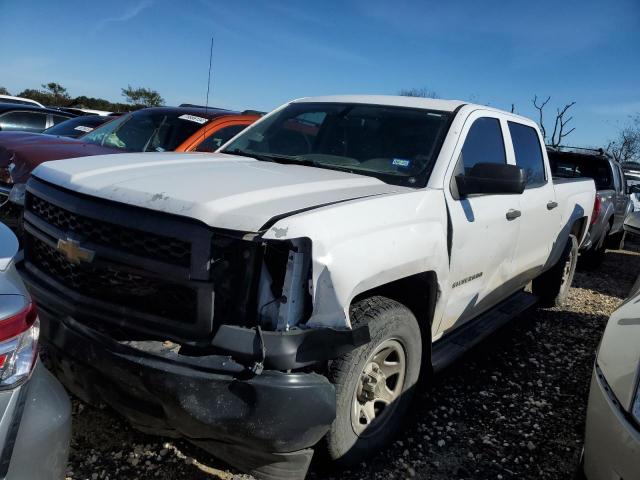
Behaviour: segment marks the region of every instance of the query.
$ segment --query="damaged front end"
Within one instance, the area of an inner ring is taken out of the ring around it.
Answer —
[[[289,479],[307,470],[311,447],[325,434],[335,415],[335,391],[324,375],[327,361],[370,341],[368,329],[309,328],[306,324],[312,312],[311,240],[307,239],[266,240],[260,235],[210,229],[199,222],[88,197],[31,179],[25,201],[25,278],[41,309],[42,328],[56,374],[72,392],[90,402],[107,403],[145,432],[184,436],[241,469],[266,478],[284,468]]]

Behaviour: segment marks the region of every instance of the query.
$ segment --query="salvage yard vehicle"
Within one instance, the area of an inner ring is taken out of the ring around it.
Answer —
[[[295,100],[269,114],[212,154],[129,154],[50,162],[38,166],[27,184],[23,275],[40,308],[43,332],[56,376],[84,401],[107,403],[145,432],[184,437],[238,468],[263,478],[303,478],[316,447],[341,466],[354,465],[386,445],[399,428],[419,379],[445,367],[476,343],[539,300],[546,305],[561,305],[567,299],[579,248],[587,232],[596,191],[592,179],[553,179],[537,124],[525,118],[483,106],[454,101],[385,96],[336,96]],[[533,294],[523,291],[531,281]]]
[[[42,108],[46,108],[45,106],[38,102],[34,100],[22,97],[12,96],[8,95],[0,94],[0,103],[6,103],[22,105],[30,105]]]
[[[582,249],[581,260],[589,266],[596,267],[602,263],[606,249],[622,249],[624,235],[623,224],[628,213],[633,210],[633,204],[629,195],[630,191],[620,164],[601,150],[581,149],[561,150],[549,147],[547,149],[553,175],[560,178],[590,177],[594,180],[597,191],[591,223],[586,240]]]
[[[77,115],[55,109],[43,108],[30,105],[23,105],[7,103],[0,103],[0,132],[7,132],[13,131],[22,132],[39,133],[48,128],[76,116]]]
[[[588,480],[633,479],[640,478],[640,276],[628,298],[610,317],[600,344],[592,378],[587,411],[585,442],[583,461],[585,474]]]
[[[140,110],[118,117],[94,117],[110,121],[76,139],[20,133],[0,133],[0,219],[21,234],[19,229],[24,198],[25,183],[34,168],[45,161],[105,154],[130,152],[167,151],[187,152],[192,151],[212,152],[261,116],[255,114],[208,108],[155,107]]]
[[[627,217],[624,224],[624,230],[628,233],[636,236],[640,236],[640,211],[630,213]]]
[[[71,436],[71,408],[69,399],[61,384],[38,362],[39,323],[35,307],[16,270],[13,258],[18,251],[18,241],[8,227],[0,224],[0,456],[0,478],[14,480],[58,480],[64,477]]]
[[[92,115],[82,115],[65,121],[44,130],[42,134],[66,137],[73,138],[77,138],[87,133],[92,131],[97,127],[115,118],[115,117]]]

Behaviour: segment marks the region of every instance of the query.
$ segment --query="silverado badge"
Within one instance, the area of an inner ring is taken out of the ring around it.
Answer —
[[[59,239],[57,245],[57,251],[64,255],[68,261],[74,264],[80,264],[81,262],[85,262],[89,263],[93,261],[95,255],[94,251],[81,247],[79,242],[68,238],[65,240]]]

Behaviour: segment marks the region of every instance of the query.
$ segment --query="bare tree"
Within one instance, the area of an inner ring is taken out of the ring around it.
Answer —
[[[606,150],[618,161],[622,163],[631,162],[640,163],[640,114],[636,114],[632,119],[630,123],[623,127],[616,139],[609,141]]]
[[[425,87],[422,88],[416,88],[404,89],[400,90],[398,94],[401,96],[414,97],[429,98],[436,99],[441,97],[434,91]]]
[[[568,124],[573,118],[572,116],[568,116],[566,112],[577,103],[575,101],[568,103],[561,108],[557,108],[554,123],[553,132],[549,138],[544,122],[544,108],[552,98],[549,96],[543,101],[538,99],[537,95],[534,95],[532,102],[534,106],[538,111],[539,118],[538,123],[545,142],[552,147],[559,147],[564,139],[574,131],[576,127],[566,130]]]

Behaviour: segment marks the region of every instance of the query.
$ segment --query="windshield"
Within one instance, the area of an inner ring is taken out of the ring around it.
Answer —
[[[194,133],[200,129],[208,120],[197,116],[184,114],[184,112],[162,112],[141,110],[118,118],[97,128],[80,138],[85,142],[133,152],[139,152],[154,151],[158,152],[174,150]]]
[[[63,136],[76,138],[93,130],[98,126],[113,118],[107,117],[102,117],[95,115],[90,116],[85,116],[69,119],[51,127],[42,132],[49,135]]]
[[[250,156],[259,160],[302,164],[316,167],[348,171],[352,173],[374,176],[388,183],[417,187],[424,186],[447,129],[449,114],[445,112],[399,107],[357,104],[309,103],[293,103],[248,129],[223,149],[224,153]]]

